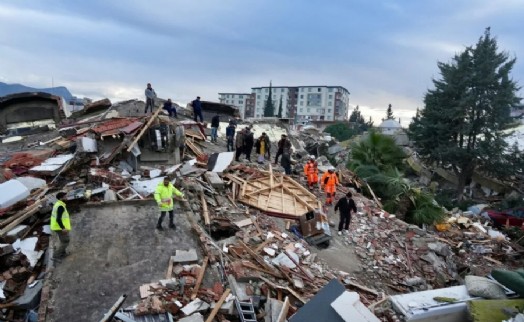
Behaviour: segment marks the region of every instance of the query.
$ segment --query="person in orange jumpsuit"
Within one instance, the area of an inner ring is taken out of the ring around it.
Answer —
[[[338,177],[333,166],[328,167],[328,171],[324,173],[321,179],[321,187],[325,189],[326,195],[326,205],[332,205],[335,196],[336,190],[336,186],[340,185]]]
[[[305,164],[304,169],[304,173],[307,178],[309,189],[312,190],[315,184],[319,183],[318,182],[318,165],[316,161],[315,162],[315,157],[314,155],[310,155],[310,157],[307,163]]]

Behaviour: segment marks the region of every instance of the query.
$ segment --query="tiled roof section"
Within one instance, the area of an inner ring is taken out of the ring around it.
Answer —
[[[93,128],[92,131],[102,136],[117,134],[122,130],[126,128],[138,120],[135,118],[113,118]]]

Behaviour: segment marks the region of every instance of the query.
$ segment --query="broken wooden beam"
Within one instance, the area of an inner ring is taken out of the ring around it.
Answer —
[[[204,259],[202,266],[197,278],[196,283],[193,289],[192,295],[191,296],[191,300],[194,300],[197,296],[198,292],[204,276],[207,265],[209,258],[206,256]]]
[[[218,312],[226,299],[229,296],[230,290],[228,287],[224,292],[219,300],[215,305],[215,306],[208,317],[205,322],[212,322]]]
[[[137,143],[151,125],[158,115],[162,109],[162,108],[159,107],[152,115],[149,120],[139,133],[131,143],[128,148],[127,151],[127,152],[131,152],[131,151],[136,143]]]
[[[204,220],[205,225],[209,226],[210,224],[209,212],[208,210],[207,203],[204,196],[204,194],[201,190],[200,195],[200,197],[202,205],[202,213]]]

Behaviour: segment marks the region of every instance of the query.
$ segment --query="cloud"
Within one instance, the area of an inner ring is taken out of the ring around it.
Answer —
[[[249,92],[251,87],[266,86],[271,79],[275,85],[342,85],[351,92],[350,103],[361,106],[380,120],[390,102],[402,119],[422,106],[422,98],[437,72],[437,61],[447,61],[467,45],[474,44],[487,25],[491,25],[493,34],[498,36],[500,48],[516,55],[522,52],[521,29],[522,1],[509,0],[500,3],[478,0],[473,7],[469,1],[435,0],[414,2],[388,1],[335,0],[327,2],[318,0],[304,1],[299,0],[254,2],[237,0],[219,1],[208,0],[194,1],[159,0],[145,1],[101,1],[30,0],[21,2],[0,2],[0,52],[0,80],[40,87],[49,86],[53,78],[55,85],[67,85],[74,94],[115,100],[136,98],[143,99],[145,84],[150,81],[160,97],[170,97],[179,102],[188,102],[198,95],[209,100],[218,100],[217,92]],[[513,76],[521,81],[524,77],[524,67],[518,60]]]

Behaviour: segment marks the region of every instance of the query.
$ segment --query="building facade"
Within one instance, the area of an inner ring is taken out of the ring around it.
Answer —
[[[254,99],[254,95],[249,93],[219,93],[219,102],[223,104],[231,105],[239,109],[240,117],[243,119],[247,117],[251,117],[254,112],[255,103]]]
[[[348,119],[349,90],[341,86],[271,86],[271,92],[275,116],[278,115],[280,101],[282,101],[282,117],[292,119],[297,123],[306,123],[310,121],[344,121]],[[259,118],[264,116],[264,107],[269,97],[270,87],[254,87],[251,94],[241,93],[219,93],[219,99],[221,103],[233,105],[239,109],[242,118],[248,118],[250,117]]]

